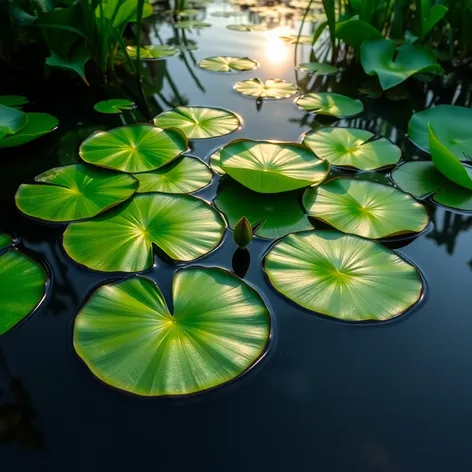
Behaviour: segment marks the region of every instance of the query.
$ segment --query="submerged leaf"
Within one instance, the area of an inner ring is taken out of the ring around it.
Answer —
[[[259,65],[258,62],[246,57],[220,56],[211,56],[213,57],[208,57],[199,61],[198,66],[203,69],[214,72],[223,72],[225,73],[235,71],[248,71],[256,69]]]
[[[269,79],[263,82],[260,78],[255,78],[235,83],[234,88],[235,90],[244,95],[257,98],[276,99],[289,98],[298,92],[298,87],[294,84],[278,79]]]
[[[318,93],[310,93],[300,96],[295,102],[300,108],[308,112],[326,115],[331,115],[339,118],[353,116],[362,112],[364,108],[362,102],[359,100],[335,93],[323,92]]]

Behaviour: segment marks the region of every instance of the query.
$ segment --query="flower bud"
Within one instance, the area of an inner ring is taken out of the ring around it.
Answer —
[[[234,228],[233,237],[235,242],[239,247],[243,249],[247,247],[250,243],[253,237],[251,224],[246,217],[242,217],[236,224]]]

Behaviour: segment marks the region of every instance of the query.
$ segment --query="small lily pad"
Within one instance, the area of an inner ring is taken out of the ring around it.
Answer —
[[[133,101],[126,99],[111,99],[107,100],[101,101],[94,105],[94,110],[100,113],[109,114],[120,114],[124,110],[132,110],[134,105]]]
[[[308,63],[302,63],[297,66],[298,69],[304,72],[309,73],[315,73],[318,75],[330,75],[335,74],[340,71],[338,68],[329,64],[316,62],[312,62]]]
[[[312,36],[304,35],[284,35],[279,37],[281,40],[288,44],[295,44],[306,45],[311,46],[313,42],[313,38]]]
[[[143,45],[140,49],[140,59],[148,61],[159,60],[175,56],[179,54],[179,50],[174,47],[166,45]],[[126,50],[128,54],[131,59],[137,59],[137,46],[127,46]]]
[[[2,95],[4,96],[0,96],[0,105],[3,105],[8,107],[21,108],[25,105],[29,103],[29,101],[26,97],[17,95]]]
[[[28,115],[20,110],[12,107],[5,106],[0,104],[0,136],[3,136],[16,133],[26,126],[28,119]]]
[[[298,92],[298,87],[294,84],[278,79],[270,79],[263,81],[257,78],[237,82],[234,86],[235,90],[244,95],[256,98],[273,99],[289,98]]]
[[[234,71],[248,71],[256,69],[259,65],[258,62],[246,57],[220,56],[214,56],[212,57],[208,57],[199,61],[198,66],[203,69],[214,72],[221,72],[226,73]]]
[[[12,135],[7,136],[0,140],[0,148],[7,148],[19,146],[28,143],[41,137],[53,131],[57,128],[59,121],[54,116],[43,113],[27,113],[28,120],[26,125],[19,131]]]
[[[299,107],[305,111],[318,114],[329,115],[339,118],[353,116],[362,112],[364,108],[361,101],[337,93],[322,92],[318,93],[310,93],[300,96],[295,102]]]
[[[409,195],[396,189],[391,186],[364,180],[358,180],[347,178],[336,178],[318,187],[307,189],[303,197],[303,204],[306,210],[312,217],[322,220],[340,231],[353,234],[372,239],[377,239],[421,232],[429,225],[429,218],[424,206],[416,201]]]
[[[244,32],[256,32],[267,31],[267,28],[268,29],[266,25],[258,24],[231,24],[226,26],[226,28],[233,31]]]
[[[185,29],[202,29],[207,28],[212,26],[212,24],[195,20],[189,20],[185,21],[180,21],[174,24],[175,29],[176,28]]]

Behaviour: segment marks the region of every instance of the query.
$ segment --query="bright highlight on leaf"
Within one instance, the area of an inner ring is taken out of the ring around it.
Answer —
[[[255,78],[235,83],[234,88],[235,90],[244,95],[256,98],[275,99],[289,98],[298,92],[298,87],[294,84],[278,79],[269,79],[263,82],[260,78]]]
[[[322,92],[318,93],[310,93],[300,96],[295,103],[302,109],[308,112],[334,116],[338,118],[353,116],[362,112],[364,108],[362,102],[359,100],[335,93]]]
[[[226,73],[234,71],[238,72],[241,71],[248,71],[256,69],[259,65],[258,62],[246,57],[220,56],[214,56],[212,57],[208,57],[199,61],[198,66],[205,70],[215,72],[221,72]]]
[[[108,114],[120,114],[124,110],[132,110],[135,103],[127,99],[110,99],[108,100],[100,101],[94,105],[94,110],[101,113]]]
[[[339,70],[338,68],[329,64],[323,63],[313,62],[308,63],[302,63],[297,66],[298,69],[304,72],[311,73],[315,73],[318,75],[329,75],[336,74]]]
[[[179,50],[174,47],[166,45],[143,45],[140,49],[140,59],[148,61],[159,60],[164,59],[175,56],[179,54]],[[128,56],[132,59],[137,59],[137,46],[127,46],[126,49]]]

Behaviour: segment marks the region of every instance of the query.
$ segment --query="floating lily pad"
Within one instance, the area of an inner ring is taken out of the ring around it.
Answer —
[[[51,169],[39,175],[34,180],[40,184],[21,184],[15,196],[17,207],[24,213],[32,217],[48,221],[65,222],[90,218],[130,198],[138,188],[137,180],[126,174],[120,174],[82,164],[78,164]]]
[[[133,101],[126,99],[111,99],[107,100],[101,101],[94,105],[94,110],[101,113],[108,114],[120,114],[124,110],[132,110],[134,105]]]
[[[235,16],[239,16],[240,12],[236,11],[215,11],[210,14],[210,16],[216,17],[227,18]]]
[[[369,181],[344,178],[336,178],[316,188],[307,189],[303,197],[303,205],[310,215],[327,223],[342,232],[356,234],[365,238],[375,239],[422,232],[428,225],[429,221],[428,215],[423,205],[417,202],[410,196],[390,186]]]
[[[308,63],[302,63],[297,66],[298,69],[304,72],[311,73],[315,73],[318,75],[331,75],[336,73],[340,70],[338,68],[329,64],[323,63],[313,62]]]
[[[213,26],[211,25],[213,24],[194,20],[190,20],[186,21],[180,21],[174,24],[175,29],[176,28],[185,29],[202,29]]]
[[[175,195],[159,193],[137,195],[127,202],[90,221],[70,224],[64,234],[64,247],[68,255],[78,263],[95,270],[107,272],[115,271],[134,272],[149,269],[153,263],[153,244],[174,261],[186,262],[195,260],[209,253],[220,244],[225,230],[225,224],[219,213],[205,201],[188,195]]]
[[[159,60],[175,56],[179,54],[179,50],[174,47],[166,45],[143,45],[140,49],[140,59],[150,61],[155,60]],[[127,46],[126,49],[128,56],[132,59],[137,59],[137,46]]]
[[[224,175],[226,172],[222,169],[221,164],[221,149],[223,148],[221,148],[217,150],[210,156],[210,165],[213,171],[217,173],[217,174]]]
[[[196,9],[187,9],[179,10],[171,9],[169,10],[165,10],[164,13],[166,14],[175,15],[183,17],[187,17],[194,16],[200,13],[200,10]]]
[[[184,134],[179,129],[169,129],[165,130],[149,125],[134,125],[121,127],[108,131],[98,131],[85,140],[80,147],[79,153],[81,158],[86,162],[101,167],[127,172],[142,172],[154,170],[167,164],[187,150],[188,143]]]
[[[401,149],[385,138],[374,139],[374,134],[366,130],[351,128],[325,128],[318,130],[310,131],[304,135],[302,143],[313,151],[318,157],[329,161],[332,165],[363,170],[375,170],[382,169],[397,164],[401,158]]]
[[[208,166],[196,157],[186,156],[182,156],[169,164],[161,168],[151,172],[136,174],[133,175],[139,182],[139,186],[138,193],[154,192],[175,193],[189,193],[197,191],[209,185],[212,179],[213,175]]]
[[[239,376],[247,370],[264,354],[270,335],[270,315],[260,295],[251,287],[228,271],[214,268],[189,268],[178,271],[174,277],[172,289],[173,310],[171,314],[163,295],[155,283],[149,279],[137,276],[112,284],[103,285],[96,290],[77,316],[74,326],[74,347],[94,375],[109,385],[122,390],[143,396],[184,395],[202,391],[221,385]]]
[[[39,305],[45,294],[46,274],[42,265],[14,249],[11,249],[0,256],[0,305],[2,308],[0,314],[0,335],[4,334],[33,312],[35,308]]]
[[[319,160],[308,148],[296,143],[269,141],[258,141],[247,139],[240,139],[232,142],[222,148],[220,156],[222,169],[235,180],[251,190],[261,193],[276,193],[294,190],[322,182],[329,173],[329,163]]]
[[[313,42],[313,38],[312,36],[304,35],[284,35],[279,37],[281,40],[288,44],[295,44],[306,45],[311,46]]]
[[[220,56],[213,56],[200,60],[198,64],[200,68],[210,71],[215,72],[222,72],[226,73],[234,71],[248,71],[256,69],[259,65],[258,62],[246,57]]]
[[[405,44],[399,48],[394,40],[386,39],[372,39],[363,42],[361,46],[361,62],[365,72],[369,75],[377,75],[383,89],[386,90],[395,86],[406,80],[411,76],[418,73],[443,73],[444,71],[441,66],[437,63],[437,57],[433,51],[428,47],[412,44]]]
[[[287,234],[313,228],[301,205],[301,191],[285,192],[282,198],[276,198],[271,194],[262,194],[254,192],[244,187],[233,180],[224,178],[220,183],[214,204],[226,217],[232,230],[242,217],[247,218],[254,229],[254,234],[261,238],[272,239],[279,238]]]
[[[7,135],[16,133],[26,126],[28,119],[28,115],[20,110],[12,107],[5,106],[0,104],[0,137]]]
[[[179,128],[190,139],[204,139],[222,136],[229,134],[240,128],[242,121],[239,116],[232,112],[221,108],[199,107],[185,107],[181,106],[159,114],[154,120],[155,125],[164,129],[171,128]]]
[[[8,234],[4,234],[0,233],[0,251],[12,245],[13,244],[13,240]]]
[[[8,107],[21,108],[25,105],[29,103],[29,101],[26,97],[17,95],[2,95],[4,96],[0,96],[0,105],[3,105]]]
[[[364,108],[361,101],[337,93],[321,92],[319,93],[310,93],[300,96],[295,103],[302,109],[308,112],[334,116],[338,118],[353,116],[362,112]]]
[[[377,242],[350,235],[344,235],[335,231],[312,231],[304,233],[288,235],[274,245],[265,259],[265,271],[273,287],[280,293],[306,309],[345,321],[382,321],[397,317],[421,300],[422,294],[422,280],[418,270],[395,253]]]
[[[267,31],[267,28],[268,29],[266,25],[258,24],[231,24],[226,26],[227,29],[240,32],[256,32]]]
[[[275,99],[289,98],[298,92],[298,87],[294,84],[278,79],[270,79],[263,81],[257,78],[237,82],[234,86],[235,90],[244,95],[256,98]]]

